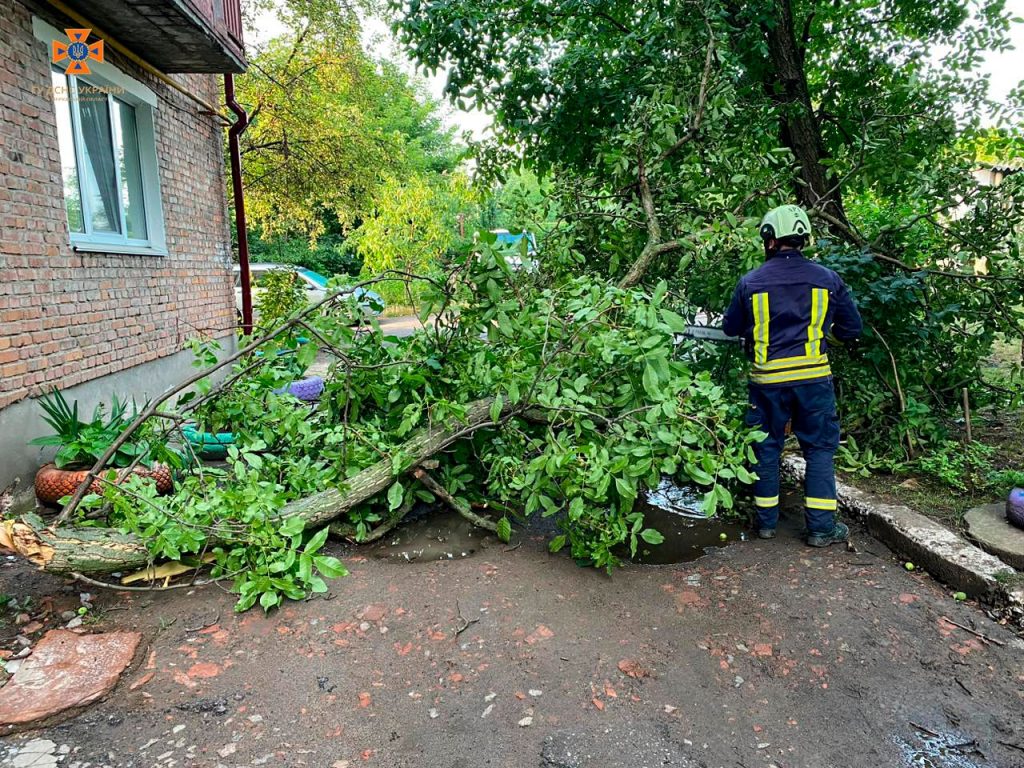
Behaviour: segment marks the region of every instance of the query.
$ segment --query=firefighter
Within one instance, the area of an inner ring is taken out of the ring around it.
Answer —
[[[766,213],[759,232],[765,247],[766,263],[746,274],[737,285],[722,328],[727,335],[743,337],[750,360],[748,425],[768,434],[755,448],[757,480],[754,487],[758,534],[762,539],[774,538],[779,514],[780,460],[788,421],[806,459],[805,512],[808,545],[819,548],[849,539],[848,526],[834,521],[837,507],[833,456],[839,445],[839,423],[825,337],[830,335],[843,344],[855,341],[862,331],[862,321],[848,288],[834,271],[807,259],[801,251],[810,242],[811,228],[806,211],[795,205],[784,205]]]

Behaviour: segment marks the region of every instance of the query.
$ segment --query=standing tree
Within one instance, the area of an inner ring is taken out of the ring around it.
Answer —
[[[449,67],[447,93],[494,113],[496,139],[479,158],[482,170],[498,176],[520,156],[540,171],[552,170],[568,220],[564,240],[587,268],[631,284],[669,277],[685,306],[720,311],[737,276],[758,261],[755,224],[759,213],[777,202],[797,200],[819,221],[819,257],[841,271],[857,293],[869,324],[863,355],[838,361],[852,425],[880,442],[895,433],[904,452],[941,433],[938,416],[957,403],[963,385],[985,400],[979,365],[997,334],[1024,335],[1022,264],[1017,239],[1024,195],[1017,177],[997,188],[982,187],[972,174],[976,160],[971,143],[983,116],[994,111],[1012,118],[1014,105],[991,105],[986,99],[987,77],[973,72],[983,50],[1006,48],[1010,18],[1002,0],[901,0],[839,4],[822,0],[691,0],[638,4],[612,0],[503,1],[457,0],[441,4],[412,0],[394,3],[397,30],[412,54],[429,68]],[[974,266],[983,257],[989,272],[976,276]],[[1020,152],[1019,123],[1009,129]]]

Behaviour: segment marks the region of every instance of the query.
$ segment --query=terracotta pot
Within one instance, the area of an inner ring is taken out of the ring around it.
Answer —
[[[37,472],[34,483],[36,497],[41,503],[56,505],[62,497],[73,494],[88,476],[89,470],[73,470],[59,469],[52,463],[44,466]],[[132,470],[132,474],[155,479],[158,493],[165,494],[171,491],[173,484],[171,469],[168,465],[155,464],[150,468],[138,466]],[[104,484],[102,480],[96,479],[90,486],[90,492],[101,493]],[[126,477],[128,473],[126,469],[117,469],[118,482]]]

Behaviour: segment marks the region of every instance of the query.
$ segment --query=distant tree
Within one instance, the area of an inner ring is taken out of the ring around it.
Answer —
[[[303,236],[312,240],[327,232],[342,233],[355,226],[370,209],[376,188],[387,178],[402,178],[415,174],[436,174],[451,170],[458,161],[459,151],[437,115],[437,103],[425,97],[421,90],[393,64],[374,61],[361,47],[357,28],[350,24],[331,28],[307,19],[296,29],[270,42],[251,59],[249,72],[238,79],[240,99],[249,111],[251,124],[242,137],[243,172],[250,218],[265,237]]]

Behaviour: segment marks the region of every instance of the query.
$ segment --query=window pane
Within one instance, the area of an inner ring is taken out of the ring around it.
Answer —
[[[61,71],[52,73],[53,96],[56,114],[56,121],[66,210],[70,232],[84,233],[84,224],[81,193],[79,183],[71,117],[67,77]]]
[[[121,221],[115,168],[114,150],[111,137],[111,128],[108,102],[104,94],[86,93],[74,102],[79,116],[80,132],[83,142],[82,151],[86,167],[81,175],[82,191],[89,204],[91,232],[121,233]]]
[[[114,116],[114,127],[121,181],[121,198],[127,225],[127,237],[135,239],[147,239],[147,230],[135,108],[115,98],[116,110]]]

